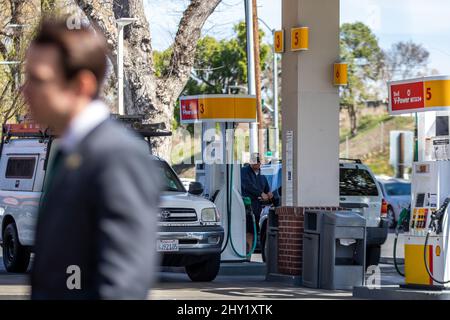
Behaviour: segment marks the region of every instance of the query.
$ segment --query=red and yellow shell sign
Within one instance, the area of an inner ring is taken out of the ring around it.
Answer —
[[[388,83],[389,91],[389,114],[397,114],[429,111],[448,110],[450,107],[450,76],[437,76],[435,77],[427,77],[402,81],[396,81]]]
[[[225,95],[210,95],[188,96],[180,98],[180,117],[181,123],[189,123],[206,121],[215,122],[256,122],[256,97],[252,95]]]

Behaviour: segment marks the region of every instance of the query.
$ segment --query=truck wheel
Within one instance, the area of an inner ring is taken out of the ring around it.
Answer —
[[[381,246],[377,245],[373,246],[368,246],[366,249],[366,269],[370,266],[374,265],[378,265],[380,261],[381,250]]]
[[[30,260],[30,250],[26,247],[22,246],[19,242],[18,234],[17,229],[15,223],[9,223],[6,227],[3,233],[3,260],[5,268],[8,272],[23,273],[27,271]]]
[[[194,264],[185,266],[185,269],[190,279],[195,282],[207,282],[211,281],[215,279],[219,271],[220,267],[220,254],[215,254],[210,256],[207,260]]]

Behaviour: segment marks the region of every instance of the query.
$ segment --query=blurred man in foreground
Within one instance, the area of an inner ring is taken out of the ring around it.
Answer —
[[[49,127],[61,135],[48,165],[38,219],[35,244],[35,257],[31,279],[32,299],[143,299],[147,297],[155,267],[157,214],[159,195],[159,178],[149,157],[147,145],[110,118],[107,106],[97,99],[106,70],[106,43],[103,37],[84,26],[79,29],[68,30],[64,21],[43,21],[26,55],[26,81],[23,92],[34,120]]]

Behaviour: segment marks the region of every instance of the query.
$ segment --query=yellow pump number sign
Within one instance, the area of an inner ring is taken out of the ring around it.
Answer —
[[[297,27],[291,29],[291,51],[295,51],[308,50],[309,44],[309,28],[307,27]]]
[[[445,80],[436,80],[424,81],[424,87],[425,93],[424,91],[425,101],[425,108],[432,107],[450,106],[450,78]]]
[[[275,52],[278,53],[283,53],[284,51],[284,32],[283,30],[279,30],[274,32],[274,44]]]

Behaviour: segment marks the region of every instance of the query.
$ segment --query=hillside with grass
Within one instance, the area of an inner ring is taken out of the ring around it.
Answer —
[[[373,114],[367,113],[359,119],[357,134],[353,137],[349,137],[349,129],[345,126],[341,125],[340,134],[340,157],[346,157],[347,153],[347,144],[346,140],[348,136],[348,157],[360,159],[371,168],[374,174],[378,175],[382,174],[392,176],[394,175],[394,169],[389,163],[389,149],[390,131],[395,130],[405,130],[414,131],[415,122],[414,117],[410,116],[406,117],[402,116],[391,116],[386,113],[380,114]]]

